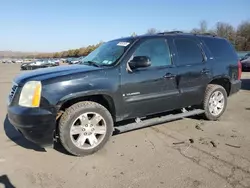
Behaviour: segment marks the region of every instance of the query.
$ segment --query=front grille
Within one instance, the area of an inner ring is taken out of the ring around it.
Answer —
[[[8,103],[10,104],[12,101],[14,97],[18,87],[18,85],[14,83],[9,94]]]

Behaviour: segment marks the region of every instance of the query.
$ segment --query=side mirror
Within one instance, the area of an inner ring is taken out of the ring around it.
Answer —
[[[147,56],[135,56],[129,63],[129,67],[132,69],[142,68],[151,66],[151,61],[149,57]]]

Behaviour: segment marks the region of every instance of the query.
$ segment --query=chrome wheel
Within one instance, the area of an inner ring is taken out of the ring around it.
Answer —
[[[212,115],[217,116],[223,111],[225,103],[225,99],[223,93],[219,91],[215,91],[210,97],[209,102],[209,111]]]
[[[94,148],[100,144],[106,135],[107,129],[106,123],[104,119],[100,114],[93,112],[88,112],[81,115],[75,120],[70,129],[70,135],[71,139],[75,146],[81,149],[90,149]]]

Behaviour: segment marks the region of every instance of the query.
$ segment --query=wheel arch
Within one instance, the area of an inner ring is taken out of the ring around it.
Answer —
[[[214,84],[222,86],[226,91],[227,92],[227,96],[231,95],[230,94],[231,88],[231,83],[229,78],[227,77],[216,77],[212,79],[208,84]]]
[[[61,100],[57,106],[58,112],[62,112],[69,107],[76,103],[84,101],[90,101],[98,103],[104,106],[110,112],[113,119],[115,122],[116,113],[115,104],[113,98],[113,97],[106,93],[99,94],[95,93],[91,93],[93,94],[77,95],[65,97],[62,101]]]

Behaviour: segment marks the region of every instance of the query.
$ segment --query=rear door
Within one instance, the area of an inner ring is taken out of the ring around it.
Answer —
[[[238,80],[239,71],[238,66],[238,57],[236,52],[232,44],[228,41],[222,38],[211,37],[203,36],[201,38],[205,46],[206,45],[208,49],[209,58],[211,60],[210,64],[212,65],[212,68],[214,76],[219,77],[225,77],[229,76],[229,79],[231,79],[231,81]]]
[[[179,37],[174,37],[173,42],[175,50],[174,60],[178,68],[178,74],[177,83],[181,94],[180,95],[179,103],[182,107],[186,107],[190,105],[194,105],[199,104],[202,102],[207,84],[210,80],[211,74],[210,69],[208,66],[207,59],[204,52],[201,47],[201,42],[195,37],[187,37],[183,36],[183,37],[177,36]]]

